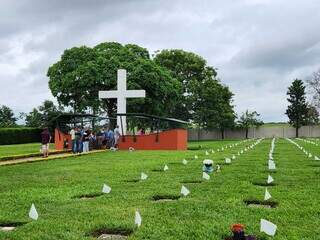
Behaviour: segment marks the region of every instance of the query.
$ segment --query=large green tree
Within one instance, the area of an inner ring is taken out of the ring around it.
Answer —
[[[245,129],[245,137],[248,138],[248,132],[251,127],[257,127],[262,125],[263,123],[264,122],[259,119],[260,114],[255,111],[250,112],[249,110],[246,110],[240,117],[238,121],[238,126],[243,129]]]
[[[74,111],[79,112],[91,109],[95,113],[101,109],[107,112],[110,117],[115,112],[116,106],[116,99],[108,99],[98,100],[98,90],[112,90],[116,89],[117,83],[117,70],[123,68],[127,70],[127,85],[128,89],[146,89],[146,98],[132,99],[128,99],[128,112],[141,112],[158,115],[170,115],[173,111],[172,106],[176,106],[182,88],[180,82],[171,75],[167,69],[156,64],[150,58],[149,53],[145,48],[132,44],[123,45],[113,42],[108,42],[99,44],[93,48],[83,47],[65,50],[61,58],[61,60],[51,66],[48,71],[49,81],[49,87],[60,103],[66,106],[72,104]]]
[[[179,80],[183,87],[183,94],[180,96],[182,104],[175,107],[175,117],[192,121],[202,128],[207,129],[217,128],[221,130],[222,138],[224,138],[224,133],[225,129],[230,128],[234,126],[235,114],[232,103],[232,99],[233,95],[227,86],[222,85],[217,77],[217,71],[212,67],[207,65],[207,61],[197,54],[176,49],[171,50],[165,50],[158,52],[154,59],[156,63],[168,69],[173,76]]]
[[[8,107],[4,105],[3,104],[0,108],[0,127],[12,127],[16,126],[16,123],[17,119],[14,115],[13,111]]]
[[[199,88],[197,86],[202,83],[206,79],[215,79],[217,74],[214,68],[207,66],[206,60],[200,56],[196,54],[191,52],[187,52],[179,49],[174,49],[170,50],[163,50],[157,53],[154,60],[157,64],[164,67],[169,70],[173,77],[179,80],[183,88],[183,92],[180,96],[180,100],[181,104],[175,107],[175,111],[174,117],[179,118],[185,120],[192,120],[192,111],[194,110],[192,106],[192,102],[194,99],[193,95],[195,90],[198,91]]]
[[[306,124],[308,116],[308,105],[306,101],[306,98],[305,87],[302,80],[296,79],[292,82],[292,83],[287,92],[288,97],[287,99],[289,103],[286,113],[289,119],[289,123],[296,129],[296,137],[300,136],[299,135],[299,128],[304,125]]]

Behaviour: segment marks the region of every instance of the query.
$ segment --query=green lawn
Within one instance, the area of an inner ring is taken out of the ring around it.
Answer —
[[[217,163],[222,164],[224,157],[230,157],[250,143],[243,143],[205,157],[205,150],[216,149],[236,141],[192,142],[192,146],[202,145],[202,149],[184,152],[166,151],[105,152],[74,158],[0,167],[0,222],[28,222],[11,232],[0,232],[0,239],[43,239],[47,240],[54,239],[78,240],[83,239],[96,239],[89,236],[90,231],[100,228],[120,228],[134,230],[128,239],[159,239],[163,240],[192,239],[219,240],[229,234],[230,225],[234,223],[245,223],[247,233],[258,235],[260,239],[296,240],[319,239],[320,213],[320,161],[314,161],[308,158],[296,147],[284,139],[276,139],[274,158],[278,169],[272,175],[277,185],[267,188],[279,206],[271,209],[259,208],[248,208],[242,200],[249,199],[263,200],[265,188],[252,183],[257,182],[263,183],[268,176],[267,163],[271,140],[267,139],[239,157],[230,165],[222,165],[222,172],[212,174],[209,181],[201,183],[181,183],[185,181],[200,181],[202,174],[201,170],[203,158],[211,158]],[[183,184],[191,191],[190,195],[171,202],[156,202],[151,199],[156,195],[179,195]],[[259,232],[261,217],[278,225],[278,230],[274,239]],[[92,199],[73,198],[78,195],[99,193],[104,182],[113,188],[111,193]],[[28,212],[33,202],[39,213],[39,219],[35,221],[28,220]],[[314,154],[320,155],[320,149],[313,145],[296,140],[300,144]],[[142,218],[142,225],[139,229],[134,226],[134,215],[136,208],[140,211]],[[149,177],[146,181],[132,182],[127,181],[138,179],[143,170]],[[166,164],[170,167],[167,172],[159,171]],[[186,166],[181,163],[184,157],[190,162]],[[192,159],[195,154],[199,156],[198,160]]]
[[[27,143],[29,144],[24,144],[6,145],[0,145],[0,158],[5,156],[18,155],[33,153],[40,153],[40,149],[41,145],[40,143]],[[52,150],[54,149],[54,144],[50,144],[51,151]]]

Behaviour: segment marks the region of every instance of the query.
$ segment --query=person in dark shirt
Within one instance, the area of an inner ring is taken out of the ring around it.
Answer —
[[[49,131],[48,128],[44,128],[42,132],[41,133],[41,138],[42,150],[43,156],[44,158],[48,157],[49,153],[49,145],[51,140],[51,136]]]

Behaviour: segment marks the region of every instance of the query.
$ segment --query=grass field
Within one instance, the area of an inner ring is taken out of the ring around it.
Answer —
[[[296,240],[318,240],[320,232],[320,162],[309,159],[296,147],[284,139],[276,139],[274,158],[277,165],[277,171],[271,174],[275,180],[275,186],[267,187],[274,201],[278,203],[278,207],[269,209],[248,207],[243,201],[247,199],[263,200],[265,187],[253,184],[265,182],[268,175],[267,163],[271,140],[265,139],[253,149],[246,152],[233,161],[231,165],[223,165],[223,159],[235,154],[250,143],[242,143],[233,148],[205,156],[205,149],[216,149],[236,141],[221,141],[190,143],[195,149],[200,143],[203,149],[183,152],[165,151],[106,152],[74,158],[0,167],[0,223],[21,222],[25,223],[12,232],[0,232],[0,239],[48,239],[97,239],[89,235],[95,230],[103,228],[133,231],[129,239],[215,239],[219,240],[230,234],[230,225],[234,223],[242,223],[246,225],[246,233],[256,235],[261,239]],[[210,181],[201,181],[203,158],[210,158],[222,166],[221,173],[212,173]],[[273,238],[269,237],[259,231],[261,217],[278,225],[277,235]],[[179,197],[182,184],[192,192],[186,197],[182,197],[176,201],[158,202],[152,200],[153,196],[170,195]],[[111,193],[91,199],[78,199],[80,195],[100,193],[104,182],[113,188]],[[320,155],[320,147],[298,140],[294,140],[314,154]],[[28,212],[33,202],[39,213],[39,220],[31,221],[28,217]],[[134,224],[134,213],[138,208],[142,217],[142,227],[136,228]],[[145,181],[138,181],[141,172],[145,172],[150,177]],[[160,171],[166,163],[170,167],[167,172]],[[187,166],[180,163],[184,157],[188,160]],[[192,159],[195,154],[199,156],[198,160]]]
[[[39,143],[27,143],[29,144],[24,144],[6,145],[0,145],[0,158],[5,156],[18,155],[28,154],[35,153],[39,153],[40,151],[41,144]],[[54,144],[50,144],[50,148],[52,149],[54,148]]]

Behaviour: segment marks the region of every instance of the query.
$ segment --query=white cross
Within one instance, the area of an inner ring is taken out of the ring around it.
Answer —
[[[118,69],[117,74],[117,90],[105,91],[99,91],[99,97],[100,99],[111,98],[117,98],[117,113],[126,113],[126,98],[132,98],[145,97],[145,90],[127,90],[126,74],[126,70],[124,69]],[[122,116],[122,129],[121,126],[120,116],[117,116],[117,125],[119,126],[121,135],[123,131],[123,133],[126,134],[126,116]]]

